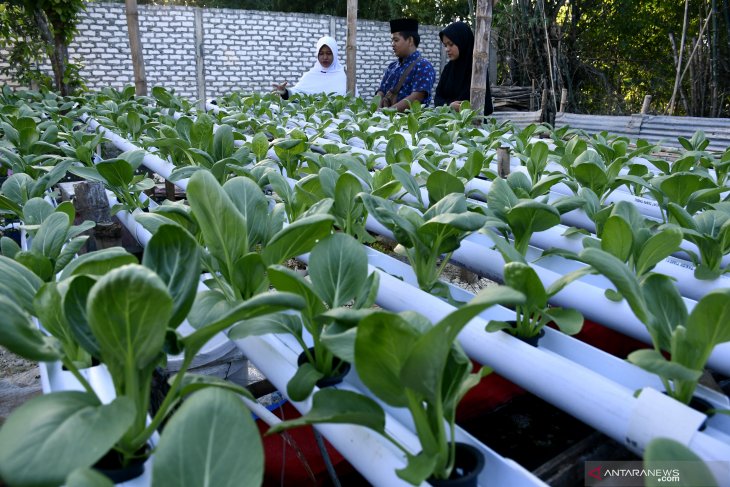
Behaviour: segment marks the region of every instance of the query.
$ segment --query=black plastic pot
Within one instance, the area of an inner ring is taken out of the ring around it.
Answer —
[[[145,465],[150,450],[150,446],[146,446],[137,452],[138,456],[129,461],[127,465],[122,466],[122,455],[115,450],[110,450],[92,467],[96,470],[104,475],[116,484],[128,481],[139,477],[144,473]]]
[[[429,484],[435,487],[477,487],[478,483],[478,477],[485,465],[485,458],[481,451],[471,445],[457,442],[455,445],[455,464],[449,479],[438,479],[430,478],[427,480]]]
[[[506,331],[516,338],[536,348],[540,339],[545,335],[545,329],[540,329],[539,333],[533,337],[529,337],[525,338],[518,335],[513,334],[508,331]],[[516,321],[507,321],[507,323],[511,325],[511,330],[516,329]]]
[[[689,406],[697,411],[707,415],[708,419],[712,417],[715,413],[709,410],[715,409],[712,404],[706,400],[696,396],[692,396],[690,401]],[[699,431],[704,431],[707,426],[707,418],[699,428]]]
[[[351,364],[343,361],[336,357],[333,358],[333,369],[339,370],[337,374],[329,377],[324,377],[316,382],[317,387],[323,388],[335,385],[341,383],[351,368]],[[307,354],[303,351],[298,357],[297,364],[300,366],[309,361]],[[310,347],[308,350],[312,356],[315,356],[314,347]]]
[[[515,337],[522,341],[534,347],[537,347],[540,339],[545,335],[545,330],[543,329],[542,328],[536,336],[526,338],[517,336]]]

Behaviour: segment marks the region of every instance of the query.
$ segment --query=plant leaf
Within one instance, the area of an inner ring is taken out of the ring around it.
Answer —
[[[74,259],[65,267],[60,276],[59,280],[63,280],[75,275],[87,274],[90,275],[101,275],[105,274],[111,270],[129,264],[137,264],[137,258],[121,247],[111,247],[109,248],[83,254]]]
[[[522,293],[505,286],[497,286],[484,289],[468,303],[445,317],[430,329],[420,336],[407,357],[400,374],[401,384],[421,394],[432,403],[436,403],[439,399],[442,378],[450,350],[458,334],[469,321],[477,315],[495,304],[510,305],[524,304],[525,297]]]
[[[18,305],[30,314],[34,314],[33,301],[34,297],[43,283],[41,279],[29,269],[14,260],[4,256],[0,256],[0,296],[5,296]]]
[[[316,369],[314,365],[307,362],[299,366],[295,374],[290,380],[287,385],[287,394],[290,400],[295,401],[304,401],[312,392],[317,382],[324,377],[324,374]]]
[[[629,223],[623,217],[616,215],[608,217],[604,224],[601,236],[601,249],[611,254],[625,263],[631,255],[634,242],[633,232]]]
[[[670,226],[663,229],[646,240],[639,251],[639,255],[636,265],[636,271],[638,275],[642,275],[651,270],[655,265],[675,252],[679,249],[683,239],[682,231],[675,227]]]
[[[190,178],[187,188],[187,194],[190,205],[196,217],[209,252],[219,262],[221,271],[226,278],[230,279],[234,263],[248,253],[248,236],[246,220],[237,209],[213,175],[207,171],[198,171]]]
[[[65,391],[40,396],[32,399],[16,410],[7,420],[0,431],[0,473],[5,481],[12,485],[61,485],[69,474],[77,468],[91,466],[109,450],[131,425],[134,418],[135,408],[132,399],[121,397],[106,405],[101,405],[96,397],[85,392]]]
[[[66,240],[67,231],[70,225],[68,214],[55,212],[49,215],[42,223],[31,245],[31,251],[38,254],[46,257],[51,260],[55,260],[59,255]]]
[[[700,485],[710,487],[715,487],[719,484],[709,469],[695,453],[686,446],[674,440],[667,438],[656,438],[648,443],[643,453],[644,468],[654,470],[668,469],[680,467],[682,482],[686,485]],[[660,481],[658,476],[648,476],[645,483],[645,487],[658,487],[666,485],[665,481]]]
[[[249,245],[252,248],[256,245],[265,243],[267,235],[268,202],[260,187],[251,179],[244,177],[236,177],[228,181],[223,185],[223,189],[236,207],[241,215],[245,218]]]
[[[113,483],[109,478],[93,468],[79,467],[71,472],[66,479],[65,487],[114,487]]]
[[[562,332],[568,335],[576,335],[582,328],[584,320],[583,315],[578,310],[561,308],[549,308],[546,313]]]
[[[166,487],[195,487],[205,485],[228,487],[247,485],[260,485],[263,479],[264,460],[263,448],[258,431],[249,411],[235,394],[220,388],[207,388],[194,394],[186,400],[167,424],[156,448],[152,474],[152,485]]]
[[[178,225],[162,225],[152,237],[147,245],[143,256],[142,265],[154,271],[166,285],[168,291],[173,300],[173,312],[170,322],[166,324],[171,328],[177,328],[188,314],[193,303],[196,293],[201,271],[201,254],[198,244],[188,232]]]
[[[366,427],[381,434],[385,434],[385,414],[380,406],[373,400],[361,394],[355,392],[328,388],[320,390],[313,396],[312,407],[308,413],[296,419],[285,421],[271,427],[266,434],[275,434],[296,427],[313,424],[326,423],[354,424]]]
[[[3,331],[0,335],[0,344],[12,352],[29,360],[40,361],[52,361],[61,359],[61,347],[57,340],[42,333],[32,322],[30,316],[23,311],[15,302],[5,295],[0,295],[0,305],[3,309],[2,326]]]
[[[228,333],[228,337],[232,340],[241,339],[250,336],[258,336],[268,334],[289,334],[300,338],[302,334],[302,322],[299,316],[286,313],[273,313],[268,315],[258,317],[242,321],[232,327]]]
[[[158,358],[164,343],[167,324],[172,316],[173,302],[163,281],[152,271],[140,265],[128,265],[114,270],[99,279],[89,292],[87,307],[87,314],[90,328],[98,341],[103,361],[125,367],[134,367],[140,371]]]
[[[400,378],[402,368],[406,360],[420,335],[419,330],[408,321],[399,315],[383,311],[379,311],[367,316],[360,322],[355,342],[355,363],[358,374],[365,385],[379,398],[389,405],[396,407],[406,407],[408,403]]]
[[[678,363],[669,361],[662,356],[662,354],[652,349],[642,349],[630,353],[627,358],[630,362],[648,371],[668,380],[697,381],[702,374],[702,371],[692,370]]]
[[[287,310],[300,310],[306,305],[300,296],[285,292],[260,294],[227,309],[223,315],[218,315],[209,320],[198,318],[195,324],[191,321],[192,326],[198,326],[195,332],[183,338],[186,349],[192,351],[189,353],[196,353],[211,337],[237,322],[267,314]],[[197,309],[194,304],[193,310]],[[200,326],[201,322],[205,325]]]
[[[298,220],[277,232],[265,246],[261,254],[266,265],[279,264],[288,259],[310,251],[317,241],[330,234],[334,219],[331,215],[321,214],[315,214]]]
[[[311,282],[316,293],[322,298],[329,308],[336,308],[349,302],[357,296],[367,278],[367,258],[364,248],[352,237],[346,234],[338,233],[324,238],[311,250],[309,270]]]

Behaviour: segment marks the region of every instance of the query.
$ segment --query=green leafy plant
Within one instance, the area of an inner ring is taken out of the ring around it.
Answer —
[[[308,137],[300,130],[296,129],[291,132],[287,138],[281,139],[275,139],[270,143],[273,149],[288,177],[294,178],[298,178],[300,162],[302,154],[309,149],[309,144]]]
[[[48,394],[26,408],[19,408],[1,429],[0,471],[5,479],[17,485],[60,484],[74,469],[91,465],[111,447],[122,455],[125,463],[131,459],[150,455],[143,448],[157,428],[180,401],[191,379],[185,373],[195,356],[210,338],[238,321],[281,310],[301,308],[304,303],[299,297],[284,293],[266,294],[212,314],[190,335],[174,340],[184,352],[183,363],[158,411],[148,424],[147,417],[153,369],[166,360],[167,344],[193,304],[200,274],[199,248],[193,238],[177,225],[162,225],[150,240],[144,256],[143,265],[131,264],[116,268],[100,276],[84,274],[76,277],[73,283],[83,283],[77,297],[79,305],[64,308],[70,325],[85,339],[79,342],[85,349],[106,364],[112,378],[117,397],[110,405],[102,405],[88,383],[69,360],[64,362],[85,388],[86,392],[65,392]],[[36,284],[25,279],[3,289],[0,299],[11,314],[4,324],[2,345],[14,352],[31,359],[49,361],[63,358],[56,340],[43,334],[35,328],[30,320],[28,300]],[[57,455],[34,455],[39,447],[44,451],[64,453]],[[198,381],[196,388],[214,383]],[[23,441],[6,441],[7,435]],[[87,444],[89,449],[79,448],[80,441]],[[38,414],[36,410],[46,410],[47,414]],[[16,304],[13,297],[22,299]]]
[[[471,373],[472,364],[456,341],[457,335],[471,319],[494,304],[516,304],[525,300],[522,294],[506,287],[493,287],[482,291],[470,302],[433,325],[427,319],[415,312],[393,313],[385,311],[374,311],[358,323],[355,344],[355,362],[358,374],[362,381],[376,397],[391,407],[406,407],[410,413],[423,450],[415,454],[403,446],[385,430],[385,415],[379,404],[370,398],[348,391],[327,389],[315,393],[311,410],[300,418],[280,423],[269,431],[276,432],[306,424],[327,423],[347,423],[360,425],[376,431],[399,448],[406,456],[408,463],[406,467],[397,471],[399,477],[416,486],[432,475],[436,479],[448,478],[454,466],[454,437],[456,408],[461,398],[489,372],[484,367],[478,373]]]
[[[450,296],[448,288],[438,280],[453,251],[459,248],[461,240],[470,233],[482,227],[486,221],[486,216],[468,210],[465,197],[462,191],[447,194],[422,214],[407,206],[399,206],[390,201],[369,193],[361,193],[360,197],[371,215],[392,232],[399,245],[396,250],[406,255],[416,275],[420,287],[424,290],[446,296]]]
[[[590,270],[580,270],[566,275],[555,281],[547,287],[544,286],[534,269],[528,264],[518,261],[513,261],[505,264],[503,272],[503,280],[504,284],[522,293],[525,297],[525,301],[514,306],[516,315],[514,322],[491,320],[487,325],[486,330],[491,332],[500,330],[504,330],[516,337],[526,339],[538,337],[543,327],[549,323],[553,323],[564,333],[570,335],[577,334],[582,328],[584,319],[581,313],[574,309],[549,306],[548,301],[572,281],[588,273]]]
[[[33,178],[28,174],[22,172],[12,174],[5,180],[0,188],[0,214],[9,214],[21,220],[25,217],[23,208],[28,201],[34,198],[42,198],[50,188],[63,178],[71,165],[71,161],[63,161],[55,166],[48,167],[46,171],[41,172],[37,178]]]
[[[7,237],[0,238],[0,252],[5,256],[16,260],[30,269],[45,282],[49,281],[66,266],[85,243],[89,236],[80,234],[94,226],[93,222],[87,221],[77,226],[72,225],[75,215],[75,211],[71,202],[65,202],[55,208],[42,198],[32,198],[26,202],[23,208],[23,215],[24,227],[32,239],[28,250],[23,250],[11,239]]]
[[[625,201],[621,201],[611,206],[603,209],[594,217],[600,241],[592,238],[584,238],[583,243],[584,247],[597,247],[613,255],[628,265],[640,280],[646,275],[661,261],[679,250],[682,242],[682,232],[676,227],[672,225],[664,225],[657,227],[640,214],[634,205]],[[616,300],[622,299],[611,291],[607,293],[607,297]]]
[[[205,292],[209,306],[229,306],[243,299],[247,299],[268,289],[269,283],[266,271],[268,266],[283,263],[288,259],[310,251],[317,241],[330,234],[334,218],[326,213],[314,213],[283,227],[284,217],[281,205],[270,209],[268,200],[256,182],[246,177],[234,177],[221,186],[209,171],[198,171],[191,177],[187,188],[190,211],[177,205],[162,205],[156,213],[138,216],[140,223],[153,232],[162,224],[171,223],[196,231],[196,239],[204,245],[202,261],[204,268],[211,276],[207,283],[211,289]]]
[[[131,212],[137,209],[146,208],[150,201],[141,198],[141,193],[154,187],[154,181],[145,174],[135,174],[141,165],[145,154],[143,150],[131,150],[123,153],[116,158],[101,161],[93,167],[71,167],[69,171],[88,180],[103,182],[109,190],[113,192],[118,202],[112,208],[112,213],[124,210]]]
[[[545,231],[561,223],[559,215],[583,205],[582,199],[571,197],[562,198],[550,204],[539,199],[533,199],[529,193],[533,188],[527,176],[521,173],[512,173],[506,180],[499,178],[494,180],[487,196],[488,214],[489,218],[485,225],[498,231],[506,241],[512,236],[515,248],[519,254],[525,256],[532,236],[535,232]]]
[[[694,216],[691,215],[679,205],[670,202],[667,209],[671,220],[678,225],[685,239],[697,245],[699,255],[692,251],[686,251],[696,266],[694,275],[698,279],[715,279],[728,271],[727,267],[723,270],[722,265],[723,257],[730,252],[730,209],[727,203],[712,205],[716,208],[703,211]]]
[[[293,315],[273,316],[242,323],[233,328],[228,335],[232,338],[237,338],[268,333],[289,333],[297,339],[307,357],[307,362],[300,366],[288,385],[287,393],[291,400],[300,401],[306,399],[311,393],[317,381],[323,378],[334,376],[339,372],[342,362],[352,362],[355,333],[353,320],[339,319],[345,309],[346,316],[356,310],[369,308],[374,302],[379,282],[377,273],[368,274],[365,250],[356,240],[346,234],[338,233],[324,238],[312,249],[309,259],[310,282],[293,271],[281,265],[269,266],[268,273],[271,283],[277,290],[297,294],[307,302],[299,317]],[[308,350],[303,333],[304,329],[312,336],[313,350]],[[341,361],[338,365],[334,360],[336,356]]]
[[[715,345],[730,341],[730,330],[726,325],[730,316],[730,288],[715,289],[698,301],[692,311],[688,313],[683,299],[670,278],[660,274],[649,274],[640,281],[626,265],[611,254],[596,248],[586,248],[576,258],[589,265],[592,269],[608,278],[627,301],[636,317],[646,326],[655,348],[635,351],[628,356],[629,361],[659,376],[662,380],[667,394],[684,403],[689,403],[707,361]],[[661,352],[667,352],[670,358],[666,358]]]

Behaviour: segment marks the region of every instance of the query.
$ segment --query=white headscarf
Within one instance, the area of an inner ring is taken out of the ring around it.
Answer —
[[[329,93],[340,95],[346,95],[346,75],[344,70],[338,59],[338,50],[336,41],[333,37],[327,36],[323,36],[317,43],[315,53],[315,64],[309,71],[305,72],[295,86],[288,89],[290,93],[302,93],[306,94]],[[326,70],[319,62],[318,57],[320,49],[326,44],[332,51],[333,55],[333,62]]]

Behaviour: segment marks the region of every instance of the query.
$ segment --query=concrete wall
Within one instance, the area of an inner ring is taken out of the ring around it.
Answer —
[[[218,96],[232,91],[251,92],[270,91],[272,82],[289,81],[292,85],[315,61],[315,43],[323,35],[333,35],[338,41],[340,61],[345,66],[346,19],[322,15],[205,8],[203,12],[205,71],[207,96]],[[148,87],[159,85],[174,89],[178,95],[196,98],[194,11],[193,7],[139,5],[139,18]],[[78,27],[79,32],[69,49],[71,58],[84,64],[81,74],[87,79],[87,86],[92,90],[108,86],[119,88],[134,82],[127,33],[124,3],[89,2]],[[390,46],[389,23],[359,20],[357,26],[357,62],[358,86],[361,96],[369,97],[374,94],[387,64],[394,60]],[[434,65],[438,75],[443,58],[438,35],[439,27],[421,26],[421,51]],[[12,81],[0,77],[0,84],[6,83],[13,85]],[[5,63],[5,56],[0,59],[0,64]]]

